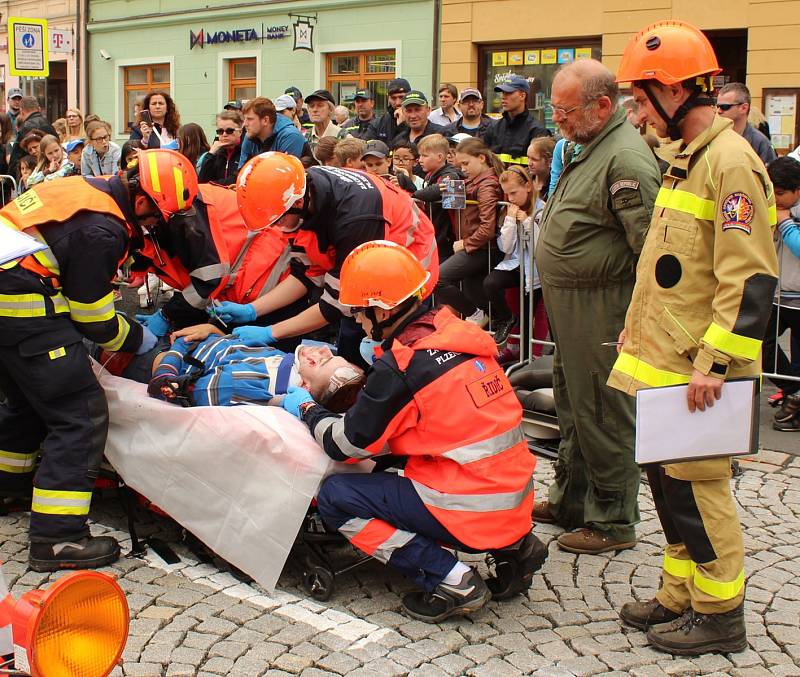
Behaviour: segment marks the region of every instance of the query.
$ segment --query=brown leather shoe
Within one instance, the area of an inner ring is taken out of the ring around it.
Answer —
[[[636,541],[621,541],[613,539],[599,531],[586,528],[582,528],[560,535],[557,541],[560,548],[565,551],[580,554],[598,554],[610,551],[629,549],[635,547]]]
[[[624,604],[619,614],[621,619],[627,624],[641,630],[647,630],[651,626],[669,622],[679,618],[681,614],[674,612],[660,604],[656,598],[643,602],[629,602]]]
[[[651,626],[646,637],[653,648],[676,655],[696,656],[708,653],[734,653],[745,651],[748,647],[746,628],[742,603],[738,607],[726,613],[714,614],[702,614],[690,608],[679,618],[669,623]]]
[[[539,523],[548,524],[555,523],[556,519],[550,510],[550,504],[547,500],[543,501],[535,502],[532,513],[532,518],[534,523]]]

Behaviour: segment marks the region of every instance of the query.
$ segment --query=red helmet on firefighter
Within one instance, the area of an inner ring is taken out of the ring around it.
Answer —
[[[177,151],[164,149],[137,150],[140,188],[153,200],[165,219],[190,207],[198,193],[198,178],[194,167],[188,158]]]
[[[297,157],[280,152],[270,151],[253,157],[243,166],[238,175],[236,189],[238,206],[246,225],[252,230],[258,230],[270,226],[281,217],[300,199],[304,197],[306,189],[306,176],[304,167]]]
[[[342,265],[340,277],[340,293],[339,300],[342,305],[354,307],[378,307],[388,310],[393,309],[416,295],[420,295],[430,275],[412,253],[406,248],[396,243],[386,240],[376,240],[359,245],[347,256]]]
[[[710,42],[698,28],[686,22],[675,20],[665,20],[648,25],[631,39],[622,56],[617,79],[620,83],[631,82],[642,88],[655,110],[667,125],[667,131],[672,141],[681,138],[679,124],[693,107],[714,105],[710,95],[713,89],[712,77],[721,71]],[[655,94],[650,82],[654,80],[666,86],[689,82],[690,94],[672,115],[668,114]]]

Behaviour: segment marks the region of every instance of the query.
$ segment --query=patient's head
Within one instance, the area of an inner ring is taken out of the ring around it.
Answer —
[[[301,385],[308,390],[314,399],[331,411],[338,413],[346,411],[353,403],[363,383],[364,374],[362,369],[348,362],[343,357],[335,356],[329,346],[317,346],[301,345],[296,352],[298,372],[301,378]]]

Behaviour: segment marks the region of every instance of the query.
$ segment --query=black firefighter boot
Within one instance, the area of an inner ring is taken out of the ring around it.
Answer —
[[[492,594],[492,600],[499,601],[508,599],[519,593],[524,593],[531,587],[533,574],[541,568],[548,556],[548,548],[532,532],[505,549],[492,551],[489,556],[489,563],[494,565],[495,575],[485,581]]]
[[[33,542],[30,544],[29,565],[32,570],[38,572],[49,572],[64,569],[92,569],[101,567],[114,562],[120,557],[120,547],[117,541],[112,537],[107,536],[93,537],[89,536],[76,542],[52,543]]]
[[[646,637],[653,648],[672,654],[693,656],[708,653],[734,653],[747,650],[748,644],[742,603],[730,612],[715,614],[702,614],[690,608],[679,618],[671,622],[650,627]]]

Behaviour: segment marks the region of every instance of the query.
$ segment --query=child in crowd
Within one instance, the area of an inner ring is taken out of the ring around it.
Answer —
[[[528,172],[533,180],[533,184],[538,193],[541,200],[546,201],[550,185],[550,171],[553,157],[555,142],[551,136],[532,138],[528,151]]]
[[[121,151],[121,168],[125,169],[133,167],[133,163],[137,161],[137,150],[144,148],[141,140],[129,140],[123,144]]]
[[[339,140],[336,136],[330,137],[322,137],[318,142],[313,151],[313,156],[317,163],[323,166],[327,166],[340,167],[339,162],[335,155],[335,149]]]
[[[79,175],[81,174],[81,157],[85,144],[84,139],[73,139],[65,143],[64,146],[69,162],[74,166],[74,174]]]
[[[416,144],[407,141],[401,140],[394,143],[391,154],[392,164],[392,170],[395,176],[399,185],[410,192],[424,187],[424,179],[418,176],[414,173],[419,159],[419,153]],[[400,178],[404,176],[408,177],[409,181],[405,182]],[[413,188],[408,187],[413,185]]]
[[[27,188],[45,181],[72,175],[74,171],[74,165],[70,163],[59,139],[51,135],[47,135],[42,138],[39,148],[39,159],[36,166],[27,181]]]
[[[21,158],[19,166],[20,179],[18,185],[18,194],[21,194],[27,190],[28,186],[28,180],[30,176],[35,169],[38,161],[36,157],[32,155],[26,155]]]
[[[500,175],[500,183],[509,204],[498,237],[498,248],[505,253],[505,257],[485,279],[483,283],[484,289],[492,305],[494,339],[499,346],[504,344],[517,321],[506,300],[506,290],[520,287],[520,261],[525,273],[525,292],[534,294],[534,307],[538,308],[542,301],[541,285],[535,263],[531,270],[531,254],[535,249],[539,228],[538,222],[544,203],[539,197],[532,178],[522,166],[512,165]],[[548,327],[545,314],[543,327],[541,322],[535,322],[534,338],[545,339]],[[521,223],[524,239],[520,244],[518,228]]]
[[[384,178],[390,178],[390,171],[389,148],[385,143],[379,140],[371,140],[366,142],[365,149],[362,156],[365,169],[368,173],[380,176]]]
[[[353,137],[339,140],[334,149],[334,155],[340,167],[348,169],[364,169],[364,163],[362,157],[366,148],[366,144],[363,140]]]
[[[497,207],[502,195],[499,179],[504,167],[495,154],[479,139],[471,137],[459,143],[456,149],[456,163],[466,178],[466,209],[460,211],[461,218],[454,231],[453,255],[444,262],[440,269],[440,279],[435,291],[437,301],[450,306],[467,319],[481,326],[485,326],[487,322],[488,299],[483,289],[483,279],[502,257],[496,245]],[[463,283],[463,290],[459,288],[459,283]]]

